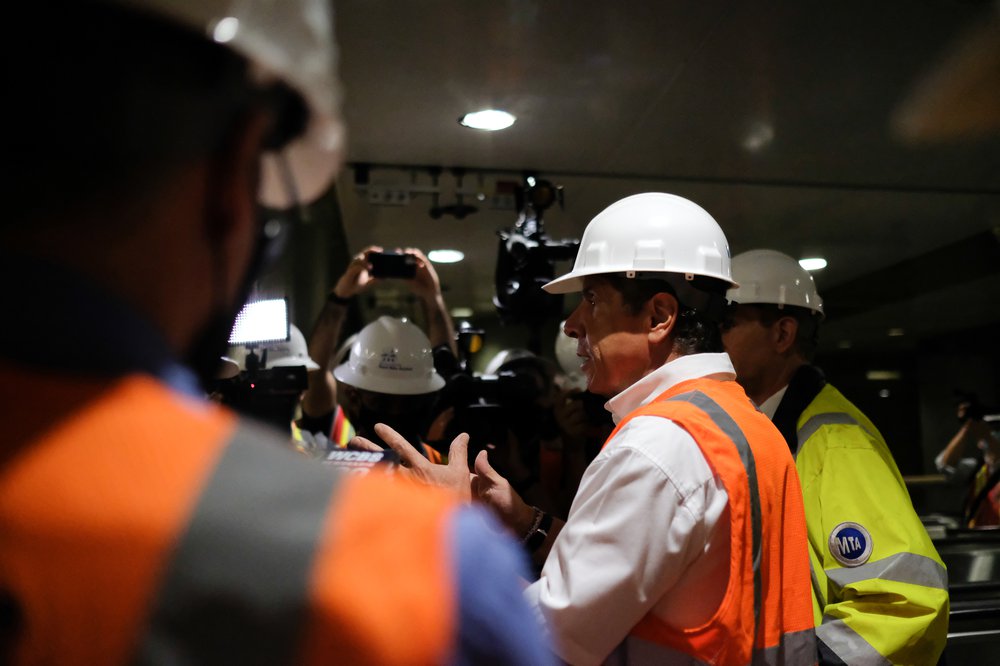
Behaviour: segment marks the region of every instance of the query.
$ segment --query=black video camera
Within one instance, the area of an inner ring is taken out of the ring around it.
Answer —
[[[580,243],[575,239],[552,241],[545,232],[543,222],[544,211],[555,202],[563,203],[562,189],[545,180],[539,180],[529,177],[524,185],[515,192],[520,211],[519,218],[512,229],[498,231],[499,241],[495,278],[494,304],[503,323],[525,323],[538,325],[550,317],[558,317],[562,310],[562,296],[545,292],[541,287],[555,277],[554,262],[575,259]]]
[[[525,447],[534,442],[542,420],[536,403],[543,394],[546,380],[537,373],[522,367],[519,371],[501,370],[495,375],[473,375],[462,372],[451,376],[441,394],[441,404],[453,408],[454,414],[444,434],[445,442],[449,442],[461,432],[469,433],[469,460],[471,464],[481,449],[506,449],[509,434],[513,433],[522,445],[521,454],[530,458],[531,452]]]
[[[265,368],[266,356],[261,361],[251,350],[246,363],[248,370],[243,370],[235,377],[216,381],[212,391],[221,397],[221,402],[244,415],[265,421],[283,430],[287,431],[293,418],[302,393],[308,386],[307,368],[303,366],[282,366]]]

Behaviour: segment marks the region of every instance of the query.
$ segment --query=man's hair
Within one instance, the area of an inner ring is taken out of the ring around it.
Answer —
[[[819,316],[807,308],[790,305],[786,305],[782,307],[772,304],[748,304],[757,310],[759,321],[765,326],[771,326],[784,317],[791,317],[798,323],[794,346],[797,352],[808,362],[812,362],[817,351],[819,339]]]
[[[263,103],[266,92],[251,83],[246,60],[228,48],[215,43],[198,32],[140,12],[90,0],[59,0],[43,3],[17,3],[4,23],[12,31],[28,26],[44,26],[44,41],[25,54],[8,60],[9,121],[7,158],[13,167],[10,186],[16,193],[0,226],[8,229],[62,217],[83,207],[99,207],[153,189],[164,175],[224,150],[248,110]]]
[[[635,279],[616,274],[605,276],[612,287],[621,293],[624,304],[632,314],[638,313],[647,301],[658,293],[668,293],[676,298],[680,306],[678,318],[674,330],[673,348],[678,353],[684,355],[722,352],[723,348],[718,320],[708,313],[685,304],[678,296],[672,284],[666,280],[653,278]],[[699,280],[694,281],[691,287],[718,297],[725,293],[725,285],[717,280],[706,278]]]

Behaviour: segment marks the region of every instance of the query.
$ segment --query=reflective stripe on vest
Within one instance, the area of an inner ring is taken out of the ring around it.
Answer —
[[[317,468],[313,474],[274,447],[273,433],[263,433],[253,426],[241,423],[203,490],[189,522],[170,560],[137,652],[136,663],[287,663],[295,658],[307,614],[311,566],[337,477]]]
[[[761,510],[757,476],[753,454],[745,435],[729,414],[707,395],[699,391],[694,391],[671,397],[667,401],[688,402],[705,412],[713,422],[733,443],[737,450],[746,473],[749,487],[749,499],[751,518],[753,577],[754,638],[758,635],[762,588],[761,581]]]

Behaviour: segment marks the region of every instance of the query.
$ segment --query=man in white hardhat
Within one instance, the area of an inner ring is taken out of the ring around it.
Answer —
[[[492,506],[542,566],[540,578],[525,589],[526,597],[545,619],[561,659],[571,663],[679,664],[720,663],[814,664],[815,650],[805,526],[801,494],[791,455],[776,429],[748,400],[721,345],[718,319],[724,313],[726,288],[733,287],[727,239],[712,216],[694,202],[669,193],[645,193],[623,198],[596,216],[586,227],[573,270],[544,286],[552,293],[582,292],[582,301],[565,322],[566,333],[575,339],[590,391],[604,395],[618,425],[585,473],[565,523],[525,504],[481,453],[476,461],[473,493]],[[460,483],[419,462],[419,454],[386,430],[379,431],[415,468],[414,475],[443,483]]]
[[[374,427],[379,422],[387,424],[423,453],[433,464],[444,461],[440,453],[424,441],[438,393],[445,386],[445,380],[435,371],[431,343],[421,329],[409,321],[388,316],[382,316],[361,330],[351,346],[347,360],[334,369],[338,400],[357,434],[382,445]]]
[[[0,221],[0,274],[15,314],[0,329],[0,664],[315,664],[546,663],[548,653],[516,584],[521,555],[512,539],[499,539],[487,513],[448,493],[421,488],[386,474],[349,475],[294,454],[280,432],[248,422],[206,399],[197,378],[213,378],[236,316],[281,226],[265,210],[306,204],[327,189],[343,154],[332,14],[324,0],[57,0],[16,4],[5,11],[7,112],[8,205]]]
[[[947,574],[941,560],[916,512],[890,451],[875,425],[812,365],[824,309],[813,278],[793,257],[771,249],[753,249],[732,258],[733,279],[740,285],[727,293],[733,305],[723,327],[723,341],[747,394],[776,425],[795,456],[804,496],[813,580],[813,597],[820,663],[887,663],[936,664],[946,642],[948,614]],[[889,594],[894,602],[883,603]]]

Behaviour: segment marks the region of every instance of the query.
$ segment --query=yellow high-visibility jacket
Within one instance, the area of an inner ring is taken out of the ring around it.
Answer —
[[[817,369],[804,365],[799,375],[813,374],[813,397],[795,420],[794,449],[804,497],[812,573],[814,614],[820,663],[847,664],[936,664],[946,644],[949,606],[946,569],[912,505],[908,492],[884,439],[868,418],[835,388],[825,382]],[[794,379],[781,403],[809,400],[809,388],[795,396],[797,383]],[[783,411],[780,405],[774,419],[778,426]]]

